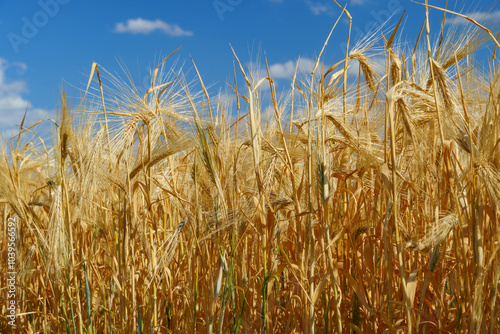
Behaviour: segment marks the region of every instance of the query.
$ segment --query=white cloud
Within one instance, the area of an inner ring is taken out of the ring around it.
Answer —
[[[464,14],[464,15],[469,17],[480,23],[490,22],[499,20],[500,18],[500,11],[488,12],[483,12],[477,11],[479,12],[471,12]],[[472,23],[464,18],[454,15],[453,14],[451,18],[447,18],[446,24],[464,24],[468,22]]]
[[[293,74],[295,70],[295,68],[296,62],[291,60],[287,61],[288,62],[274,64],[270,66],[270,73],[273,78],[290,78]]]
[[[299,58],[299,61],[290,60],[284,63],[279,63],[273,64],[269,66],[271,77],[275,79],[291,79],[295,72],[296,66],[298,74],[305,73],[310,73],[314,67],[315,61],[311,59],[305,58]],[[298,62],[298,68],[297,66]]]
[[[23,98],[22,95],[28,91],[26,87],[26,82],[21,80],[9,80],[6,75],[7,69],[16,69],[21,76],[27,69],[26,64],[17,62],[9,64],[5,59],[0,58],[0,129],[2,129],[20,124],[26,109],[27,111],[25,125],[30,125],[33,123],[42,119],[50,117],[50,112],[46,110],[38,108],[33,108],[31,103]]]
[[[156,21],[152,21],[140,18],[135,19],[129,19],[124,23],[120,22],[115,25],[114,32],[121,33],[144,34],[149,34],[157,30],[158,30],[172,37],[192,36],[194,32],[190,31],[184,30],[177,24],[170,24],[158,19]]]
[[[317,2],[310,0],[304,0],[304,3],[307,5],[314,15],[318,15],[325,14],[330,15],[330,16],[334,14],[333,8],[332,8],[331,4],[323,2]]]
[[[363,5],[368,1],[366,0],[352,0],[350,1],[351,5]]]

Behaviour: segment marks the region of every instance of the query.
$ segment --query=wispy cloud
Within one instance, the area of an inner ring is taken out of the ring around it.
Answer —
[[[0,129],[4,130],[9,127],[20,124],[25,112],[27,109],[26,124],[31,124],[39,120],[50,117],[50,112],[46,110],[38,108],[33,108],[30,102],[22,97],[22,95],[28,92],[25,81],[21,80],[11,80],[7,78],[7,72],[9,69],[9,73],[13,70],[17,72],[18,76],[22,76],[27,69],[26,64],[18,62],[12,63],[7,62],[4,58],[0,58]]]
[[[313,14],[318,16],[324,14],[331,16],[335,14],[333,6],[328,2],[324,0],[317,1],[311,0],[302,0],[308,7]],[[368,0],[351,0],[351,4],[363,4]],[[268,0],[269,2],[274,3],[282,3],[285,1],[283,0]]]
[[[363,5],[367,3],[369,1],[367,0],[351,0],[350,3],[352,5]]]
[[[309,78],[315,64],[316,60],[309,58],[300,58],[297,60],[290,60],[280,63],[269,64],[269,70],[271,77],[275,80],[282,79],[291,80],[293,77],[297,67],[297,76],[300,77],[306,76]],[[248,69],[247,75],[251,75],[255,84],[263,78],[268,76],[267,70],[264,64],[256,62],[250,62],[246,64]],[[268,90],[270,87],[268,82],[264,82],[258,87],[262,90]],[[318,66],[317,74],[324,68],[325,64],[321,62]],[[279,81],[275,81],[276,88],[279,87],[280,83]]]
[[[175,24],[170,24],[158,19],[154,21],[139,18],[135,19],[128,19],[126,23],[120,22],[115,25],[114,32],[119,33],[144,34],[149,34],[155,31],[160,31],[172,37],[177,37],[190,36],[194,35],[192,31],[183,30],[179,25]]]
[[[300,58],[298,61],[292,60],[283,63],[279,63],[273,64],[269,66],[271,77],[278,79],[291,79],[295,72],[297,66],[297,74],[306,73],[310,73],[314,67],[315,61],[311,59],[305,58]]]
[[[500,18],[500,11],[488,12],[484,12],[478,11],[476,12],[470,12],[463,15],[467,16],[475,20],[480,23],[490,22],[494,21],[498,21]],[[446,24],[459,24],[472,23],[464,18],[454,15],[452,17],[447,19]]]
[[[304,0],[304,2],[309,8],[314,15],[319,15],[323,14],[330,15],[330,16],[334,14],[334,12],[331,4],[324,2],[318,2],[310,0]]]

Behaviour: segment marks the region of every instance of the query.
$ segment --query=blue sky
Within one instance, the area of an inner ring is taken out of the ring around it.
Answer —
[[[226,90],[226,81],[232,82],[233,70],[231,44],[242,62],[246,65],[266,53],[274,77],[281,88],[288,87],[297,59],[301,58],[305,69],[313,61],[321,49],[330,30],[341,12],[332,0],[156,0],[136,1],[54,0],[26,1],[0,0],[0,128],[2,132],[19,124],[27,106],[29,123],[44,118],[55,118],[61,87],[66,88],[72,97],[78,97],[81,89],[85,89],[92,63],[96,62],[108,71],[122,73],[120,63],[126,66],[139,86],[146,82],[149,71],[164,57],[180,46],[185,45],[174,57],[188,69],[193,68],[189,56],[193,57],[205,83],[211,85],[211,94]],[[407,14],[404,26],[404,34],[410,41],[415,40],[425,16],[425,8],[408,0],[344,0],[340,5],[346,5],[353,17],[353,41],[387,19],[389,15],[394,14],[393,25],[405,9]],[[349,20],[344,15],[335,31],[326,50],[324,60],[326,64],[331,64],[343,56]],[[492,9],[491,16],[499,17],[492,1],[484,1],[473,10],[451,0],[448,8],[470,13]],[[434,32],[439,32],[441,12],[431,9],[431,24]],[[444,6],[445,1],[429,0],[430,4]]]

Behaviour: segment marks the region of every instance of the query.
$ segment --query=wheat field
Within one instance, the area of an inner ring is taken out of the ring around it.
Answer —
[[[499,284],[500,276],[500,70],[497,59],[499,30],[484,27],[470,18],[470,24],[443,29],[445,17],[433,41],[427,19],[413,46],[405,41],[400,19],[359,41],[349,41],[344,59],[326,68],[321,52],[312,73],[297,73],[291,80],[289,94],[278,94],[264,58],[261,79],[244,66],[235,50],[232,89],[236,102],[228,105],[205,86],[194,60],[190,77],[173,65],[175,51],[155,68],[149,90],[141,91],[129,81],[93,64],[86,89],[76,103],[63,90],[57,119],[21,125],[18,135],[4,141],[0,162],[0,213],[3,221],[1,272],[7,272],[7,221],[17,216],[17,304],[16,333],[492,333],[500,332]],[[2,302],[1,333],[12,331]],[[35,130],[48,122],[51,130],[48,139]],[[479,66],[477,59],[486,53],[487,65]]]

